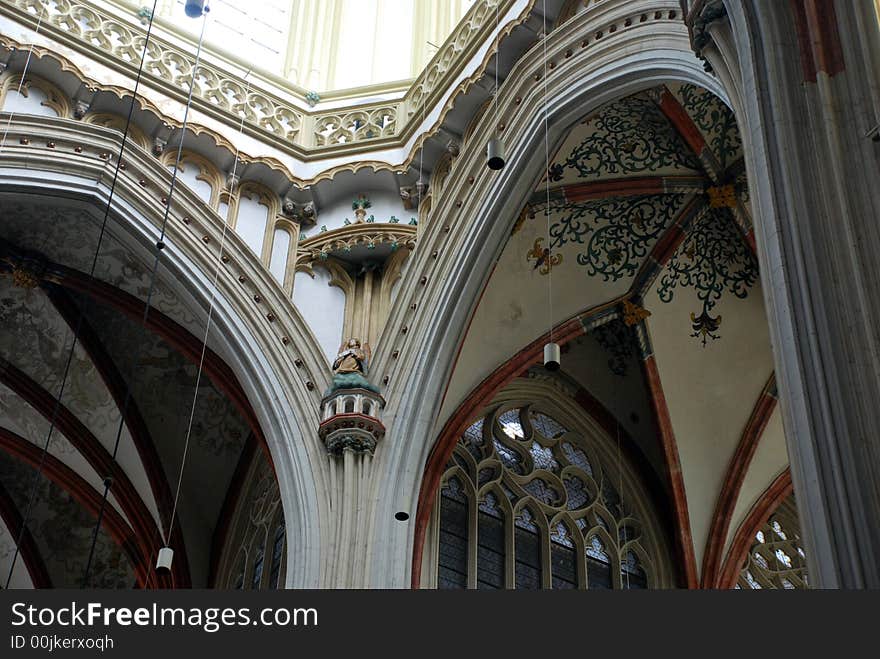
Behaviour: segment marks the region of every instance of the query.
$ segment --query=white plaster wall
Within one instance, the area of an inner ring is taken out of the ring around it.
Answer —
[[[208,182],[198,178],[199,168],[194,163],[190,163],[183,161],[178,165],[177,177],[179,181],[183,183],[188,187],[199,197],[208,204],[212,194],[212,187]],[[169,168],[172,172],[174,168],[172,164]]]
[[[259,198],[255,195],[250,196],[243,194],[239,201],[235,230],[259,259],[261,255],[263,241],[268,222],[268,207],[260,203]]]
[[[2,110],[9,112],[45,116],[58,116],[57,112],[49,106],[43,105],[43,102],[47,100],[47,96],[40,89],[32,87],[28,90],[27,96],[17,91],[17,84],[15,89],[10,89],[5,98]]]
[[[789,463],[784,434],[782,416],[779,406],[776,406],[760,440],[743,482],[733,513],[725,544],[725,554],[739,526],[761,495],[775,478],[786,469]]]
[[[756,284],[744,300],[725,292],[711,313],[724,319],[719,329],[720,338],[702,347],[699,339],[691,337],[690,312],[700,312],[701,305],[693,288],[676,286],[672,301],[666,304],[658,299],[656,286],[645,298],[645,307],[653,313],[647,321],[653,344],[657,366],[668,407],[678,449],[689,511],[696,563],[701,565],[716,502],[729,464],[756,402],[773,370],[769,332],[760,286]]]
[[[345,304],[345,294],[340,288],[330,285],[331,275],[322,268],[315,268],[313,277],[303,272],[296,273],[294,281],[294,303],[315,336],[329,364],[334,359],[342,340]]]
[[[399,195],[384,191],[373,191],[365,190],[360,193],[365,195],[373,205],[367,210],[366,217],[373,215],[376,223],[388,222],[392,216],[398,217],[400,224],[408,224],[410,219],[417,216],[415,210],[409,211],[405,210]],[[315,225],[303,231],[308,238],[320,233],[322,227],[326,226],[327,230],[332,230],[343,226],[346,218],[354,224],[356,218],[351,206],[358,193],[354,193],[350,198],[337,201],[319,210],[317,221]]]
[[[291,233],[287,230],[282,228],[278,228],[274,230],[269,269],[272,274],[280,284],[283,284],[287,263],[287,258],[291,240]]]

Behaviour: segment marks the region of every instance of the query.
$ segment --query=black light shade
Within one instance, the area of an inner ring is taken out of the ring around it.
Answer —
[[[493,138],[488,142],[487,149],[487,166],[492,170],[499,170],[503,168],[505,164],[505,159],[503,143],[497,138]]]

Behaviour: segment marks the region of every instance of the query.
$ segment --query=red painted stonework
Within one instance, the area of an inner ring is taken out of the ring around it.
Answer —
[[[723,568],[717,581],[717,587],[723,589],[730,589],[735,587],[739,575],[745,563],[756,534],[779,506],[793,491],[790,470],[786,469],[783,473],[779,475],[761,496],[739,528],[732,542]]]
[[[696,563],[686,495],[677,445],[659,374],[654,357],[650,355],[643,363],[644,372],[658,429],[667,468],[669,482],[672,492],[672,500],[676,529],[676,543],[686,587],[692,589],[698,587]]]
[[[702,588],[718,588],[720,584],[720,571],[723,552],[734,510],[744,481],[750,465],[764,431],[776,407],[777,399],[771,392],[775,389],[775,377],[771,377],[761,394],[744,429],[739,443],[729,465],[713,516],[703,561]]]

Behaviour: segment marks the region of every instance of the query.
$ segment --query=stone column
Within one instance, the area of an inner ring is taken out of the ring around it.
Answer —
[[[377,390],[362,379],[365,387],[334,384],[322,400],[322,420],[318,433],[327,451],[330,462],[330,485],[329,490],[331,523],[330,534],[332,550],[325,556],[323,583],[330,588],[364,588],[367,584],[368,532],[372,510],[371,493],[374,477],[371,458],[385,432],[381,417],[385,402]]]
[[[729,94],[743,135],[758,250],[793,478],[812,585],[820,587],[880,587],[880,257],[880,142],[875,129],[880,122],[879,29],[873,3],[796,0],[785,2],[710,0],[690,3],[689,23],[695,48],[720,79]]]

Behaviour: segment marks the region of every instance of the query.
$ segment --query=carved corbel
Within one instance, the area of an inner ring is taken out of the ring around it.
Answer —
[[[444,140],[444,146],[446,150],[453,158],[458,156],[460,152],[461,137],[444,128],[441,126],[437,132],[437,136]]]
[[[693,17],[689,17],[691,32],[691,45],[697,57],[703,61],[705,70],[710,73],[713,69],[702,52],[710,44],[711,40],[708,29],[710,25],[727,17],[727,12],[722,0],[707,0]]]
[[[83,83],[73,96],[73,113],[74,119],[82,120],[90,108],[95,96],[96,90]]]
[[[297,222],[303,227],[313,226],[317,218],[317,211],[314,201],[310,201],[303,203],[294,201],[291,197],[284,197],[282,200],[282,213],[287,217]]]
[[[152,153],[157,157],[161,155],[167,145],[167,141],[162,139],[158,137],[154,137],[152,145]]]
[[[170,137],[172,127],[168,124],[162,123],[158,129],[154,133],[153,138],[152,151],[155,156],[158,157],[163,153]]]
[[[10,60],[15,51],[15,49],[9,46],[0,47],[0,73],[4,72],[7,68]]]
[[[240,182],[240,177],[237,173],[229,172],[227,174],[225,182],[227,190],[231,193],[235,192]]]

